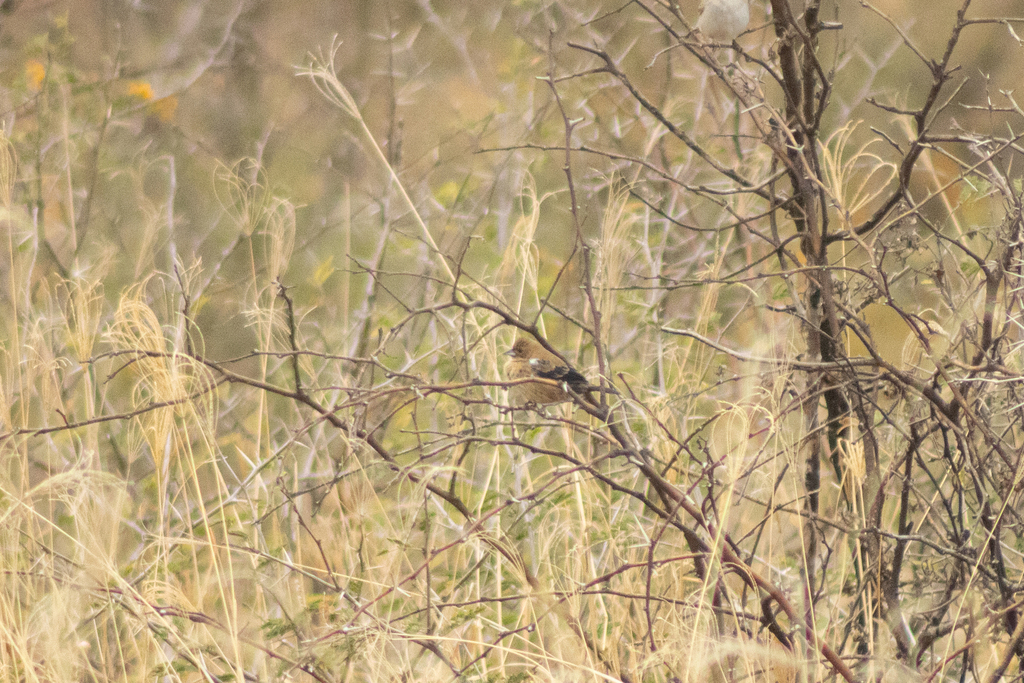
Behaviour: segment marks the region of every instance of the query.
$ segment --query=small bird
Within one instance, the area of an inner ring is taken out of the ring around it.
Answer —
[[[701,13],[694,27],[711,40],[730,43],[745,30],[749,22],[749,0],[702,0],[700,7]]]
[[[540,406],[568,401],[572,399],[565,386],[584,394],[590,388],[586,378],[547,350],[536,341],[528,338],[519,338],[505,355],[510,357],[505,367],[505,373],[508,380],[519,380],[529,378],[541,378],[558,382],[529,382],[512,385],[509,389],[509,403],[514,406],[536,405]]]

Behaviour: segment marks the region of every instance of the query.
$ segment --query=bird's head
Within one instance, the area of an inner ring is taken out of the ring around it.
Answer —
[[[531,342],[530,340],[521,338],[516,341],[510,350],[509,350],[503,354],[513,358],[527,358],[530,356]]]

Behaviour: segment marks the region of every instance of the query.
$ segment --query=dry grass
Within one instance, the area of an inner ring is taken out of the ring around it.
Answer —
[[[989,134],[964,155],[929,141],[899,203],[869,230],[857,230],[891,196],[916,133],[908,124],[879,136],[870,123],[845,123],[811,141],[762,126],[786,106],[764,90],[758,65],[696,44],[685,56],[637,41],[633,25],[618,36],[636,51],[602,64],[598,47],[552,56],[535,125],[511,148],[487,150],[516,170],[511,188],[497,162],[484,171],[445,163],[446,142],[402,168],[338,66],[339,42],[298,71],[342,114],[378,192],[370,198],[335,197],[324,221],[271,181],[262,159],[209,163],[203,194],[212,225],[194,247],[162,190],[179,185],[178,166],[155,152],[139,165],[115,158],[108,182],[130,194],[93,213],[85,247],[74,211],[94,189],[78,178],[72,108],[37,121],[66,160],[56,170],[32,138],[0,138],[0,202],[8,237],[1,272],[8,285],[0,343],[0,679],[15,681],[454,681],[662,681],[987,680],[1019,673],[1021,419],[1019,339],[1021,197],[1014,145]],[[509,411],[500,368],[513,338],[540,335],[592,380],[615,391],[540,410]],[[836,240],[816,255],[779,152],[820,161],[807,185]],[[480,183],[487,173],[508,202],[498,216],[438,188],[457,182]],[[835,362],[822,359],[828,315],[841,319]],[[741,44],[764,60],[777,58],[764,28]],[[67,221],[31,208],[68,199]],[[639,97],[664,87],[661,120]],[[671,20],[671,8],[651,5],[642,18]],[[844,98],[879,75],[875,71],[854,88],[831,75]],[[612,31],[573,13],[580,32]],[[665,133],[683,115],[686,135]],[[565,139],[576,148],[563,169]]]

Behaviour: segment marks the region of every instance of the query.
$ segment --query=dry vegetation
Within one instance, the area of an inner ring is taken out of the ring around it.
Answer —
[[[647,681],[1020,680],[1024,669],[1024,382],[1022,173],[1024,20],[1015,2],[858,3],[850,0],[755,0],[750,28],[733,46],[709,46],[690,34],[697,3],[482,3],[474,12],[433,2],[331,3],[287,10],[258,3],[165,3],[159,8],[111,1],[7,5],[0,194],[5,232],[0,329],[0,678],[9,681]],[[608,391],[542,410],[509,411],[500,355],[521,335],[535,335]]]

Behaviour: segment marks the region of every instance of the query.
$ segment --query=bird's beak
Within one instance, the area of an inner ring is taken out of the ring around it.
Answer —
[[[503,353],[503,355],[513,357],[517,354],[516,353],[514,349],[510,349],[510,350]]]

